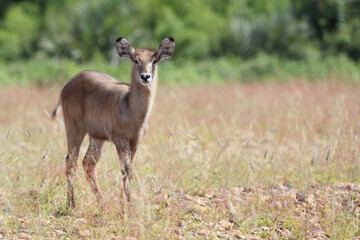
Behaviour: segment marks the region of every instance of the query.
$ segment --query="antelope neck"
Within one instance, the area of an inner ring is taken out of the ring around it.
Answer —
[[[153,76],[151,88],[142,85],[139,80],[135,78],[134,74],[132,74],[132,81],[130,87],[129,99],[130,117],[131,121],[132,119],[132,124],[139,124],[139,127],[141,127],[145,121],[146,122],[150,114],[156,90],[157,84],[157,75]]]

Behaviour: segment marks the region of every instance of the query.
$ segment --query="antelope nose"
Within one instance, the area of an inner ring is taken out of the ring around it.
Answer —
[[[145,73],[147,74],[143,73],[141,75],[141,79],[145,81],[148,81],[151,76],[152,75]]]

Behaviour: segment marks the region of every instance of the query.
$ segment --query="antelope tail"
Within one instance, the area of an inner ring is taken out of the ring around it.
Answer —
[[[62,105],[61,104],[60,99],[59,101],[55,107],[54,108],[52,112],[52,116],[51,114],[52,119],[55,119],[58,108]]]

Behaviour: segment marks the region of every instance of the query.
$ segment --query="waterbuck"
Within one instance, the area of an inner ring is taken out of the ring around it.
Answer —
[[[116,41],[116,48],[119,55],[132,61],[131,84],[123,83],[104,73],[93,71],[84,71],[77,74],[62,87],[59,102],[52,113],[55,118],[58,107],[62,107],[67,139],[66,176],[68,184],[67,203],[68,208],[75,206],[73,185],[76,173],[79,150],[85,135],[89,135],[90,143],[83,161],[83,165],[86,177],[98,201],[102,200],[95,172],[96,165],[99,160],[104,142],[108,140],[114,143],[122,166],[123,188],[127,201],[130,201],[129,181],[132,177],[132,161],[137,149],[139,142],[148,129],[148,121],[156,92],[158,78],[157,63],[166,58],[171,58],[175,48],[175,40],[171,37],[165,38],[157,49],[141,48],[133,48],[125,38],[119,37]]]

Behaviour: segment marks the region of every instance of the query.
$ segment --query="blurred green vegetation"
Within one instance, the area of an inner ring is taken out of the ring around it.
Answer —
[[[130,64],[120,63],[114,47],[114,40],[119,36],[124,36],[135,46],[144,46],[157,47],[161,40],[170,35],[176,39],[176,51],[172,60],[162,64],[160,73],[165,82],[190,84],[211,82],[263,80],[271,79],[288,80],[299,78],[311,80],[324,79],[332,75],[346,81],[356,81],[360,79],[360,0],[230,0],[192,0],[188,1],[166,0],[140,0],[136,1],[124,0],[66,0],[62,1],[48,0],[35,0],[23,1],[0,0],[1,7],[0,14],[0,84],[64,82],[79,71],[86,69],[93,69],[106,72],[120,79],[128,79]]]

